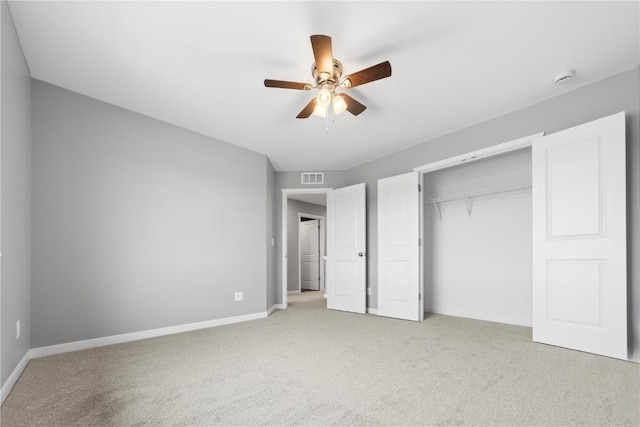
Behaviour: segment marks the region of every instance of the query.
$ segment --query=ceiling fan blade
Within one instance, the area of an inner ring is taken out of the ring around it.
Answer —
[[[322,73],[328,73],[327,77],[333,76],[333,67],[332,44],[331,37],[324,35],[310,35],[318,76]]]
[[[347,105],[347,110],[355,116],[356,116],[363,112],[367,107],[354,99],[350,96],[344,93],[342,93],[338,96],[341,96],[344,100]]]
[[[312,87],[310,84],[306,83],[295,82],[275,80],[265,79],[264,82],[265,87],[282,88],[286,89],[307,90],[311,89]]]
[[[349,75],[344,78],[343,81],[349,80],[351,84],[347,84],[343,87],[350,88],[364,84],[381,79],[391,76],[392,72],[389,60]]]
[[[312,114],[315,108],[316,104],[316,100],[314,97],[303,109],[296,117],[296,118],[300,119],[307,118]]]

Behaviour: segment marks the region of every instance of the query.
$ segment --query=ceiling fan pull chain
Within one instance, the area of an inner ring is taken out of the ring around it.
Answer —
[[[329,131],[329,117],[331,113],[331,112],[329,108],[327,108],[326,121],[326,133],[330,132]]]

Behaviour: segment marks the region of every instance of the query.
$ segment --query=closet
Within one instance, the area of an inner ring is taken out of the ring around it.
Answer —
[[[421,321],[425,311],[528,326],[532,326],[534,341],[627,360],[627,269],[625,113],[621,112],[548,135],[536,134],[416,168],[412,172],[378,180],[378,315]]]
[[[424,311],[526,326],[532,326],[532,216],[531,193],[531,149],[527,147],[500,155],[423,174],[423,187],[424,283]]]

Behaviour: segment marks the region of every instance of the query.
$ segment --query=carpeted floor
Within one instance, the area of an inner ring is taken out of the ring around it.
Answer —
[[[532,343],[529,328],[431,314],[422,324],[326,310],[324,301],[317,291],[291,296],[289,310],[276,312],[266,319],[31,360],[0,411],[2,427],[29,425],[110,425],[114,426],[213,425],[540,425],[640,426],[640,368],[638,364]]]

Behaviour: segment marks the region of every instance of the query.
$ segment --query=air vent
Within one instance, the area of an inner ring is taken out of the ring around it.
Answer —
[[[324,173],[322,172],[303,172],[301,175],[301,183],[304,184],[323,184],[324,182]]]

